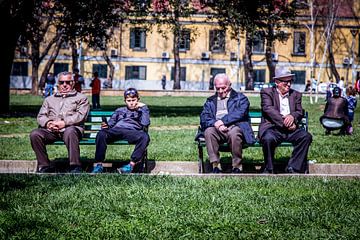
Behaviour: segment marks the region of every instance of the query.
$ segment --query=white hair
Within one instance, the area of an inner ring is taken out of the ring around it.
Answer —
[[[214,79],[214,83],[219,79],[225,79],[230,85],[231,82],[228,76],[224,73],[219,73],[218,75],[217,73]]]

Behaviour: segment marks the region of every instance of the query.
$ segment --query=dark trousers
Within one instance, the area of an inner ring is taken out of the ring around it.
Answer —
[[[232,154],[232,166],[238,168],[240,166],[242,159],[242,138],[243,136],[240,128],[234,125],[228,132],[224,133],[218,130],[214,127],[210,127],[206,129],[204,133],[205,137],[206,145],[210,163],[220,162],[220,158],[219,149],[221,143],[228,143]]]
[[[148,133],[144,131],[140,130],[134,130],[117,128],[117,129],[111,128],[113,129],[103,129],[99,131],[96,137],[96,144],[95,161],[100,162],[104,161],[105,159],[107,144],[117,140],[126,140],[131,144],[135,144],[134,150],[131,156],[131,161],[136,162],[141,161],[143,157],[149,143],[150,139]]]
[[[81,166],[80,159],[80,155],[79,140],[81,139],[82,135],[80,130],[73,126],[69,126],[71,127],[66,127],[64,132],[58,133],[54,133],[46,129],[42,128],[35,129],[30,133],[30,137],[31,145],[35,153],[37,160],[38,164],[38,168],[46,167],[50,165],[46,148],[46,144],[47,145],[60,140],[64,141],[68,151],[68,155],[71,166]]]
[[[288,167],[292,167],[295,171],[299,172],[303,172],[307,171],[308,166],[307,159],[308,150],[310,145],[312,141],[312,135],[302,129],[298,129],[293,132],[281,131],[277,129],[273,128],[268,128],[264,133],[260,140],[261,142],[264,156],[265,168],[268,170],[273,170],[273,164],[275,149],[278,145],[285,141],[292,143],[293,147],[293,151],[291,156],[288,162]]]
[[[97,109],[101,108],[100,103],[100,95],[98,94],[92,94],[92,105],[93,109]]]

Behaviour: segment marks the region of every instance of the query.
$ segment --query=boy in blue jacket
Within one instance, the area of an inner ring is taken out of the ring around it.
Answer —
[[[148,107],[139,101],[140,99],[138,92],[135,88],[129,88],[124,93],[124,100],[126,104],[126,107],[122,107],[115,110],[107,124],[104,121],[101,126],[103,128],[98,133],[96,137],[96,145],[95,160],[97,163],[92,172],[93,173],[99,173],[103,172],[102,162],[105,160],[105,156],[108,143],[118,140],[126,140],[131,144],[135,144],[135,147],[131,157],[130,163],[121,168],[117,169],[119,173],[131,173],[137,163],[141,162],[150,141],[149,135],[145,130],[150,124],[150,116]]]

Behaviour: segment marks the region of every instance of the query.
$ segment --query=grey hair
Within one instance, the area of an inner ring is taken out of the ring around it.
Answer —
[[[64,76],[71,75],[72,80],[74,80],[73,77],[73,73],[66,71],[62,72],[61,72],[57,74],[57,79],[61,78],[60,77],[60,76]]]
[[[216,74],[216,76],[214,78],[214,83],[219,79],[226,79],[226,80],[230,85],[231,82],[228,76],[224,73],[218,73],[220,74]]]

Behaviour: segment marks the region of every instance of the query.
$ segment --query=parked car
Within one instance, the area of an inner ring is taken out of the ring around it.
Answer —
[[[266,88],[274,86],[274,83],[268,83],[258,82],[254,82],[254,91],[259,91],[263,88]]]

